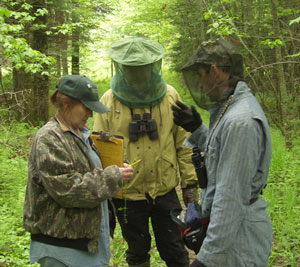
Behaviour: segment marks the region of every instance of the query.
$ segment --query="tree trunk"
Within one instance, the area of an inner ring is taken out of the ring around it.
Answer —
[[[62,73],[64,75],[68,75],[68,34],[59,33],[58,35],[57,42],[59,64],[57,67],[61,68],[57,76],[60,77]],[[59,3],[56,11],[55,9],[56,20],[60,26],[67,22],[67,15],[65,11],[64,13],[62,6],[59,6]]]
[[[56,73],[57,77],[61,77],[61,57],[62,56],[58,55],[56,57]],[[56,45],[59,46],[59,44]]]
[[[0,104],[2,104],[2,102],[7,103],[9,99],[8,98],[6,94],[6,90],[4,88],[2,78],[2,65],[0,65],[0,85],[1,89],[0,94]]]
[[[284,131],[285,137],[285,144],[287,148],[291,148],[292,146],[292,130],[290,118],[291,118],[290,113],[290,105],[293,101],[290,101],[290,97],[287,89],[284,71],[283,64],[278,64],[276,65],[277,71],[278,82],[281,98],[281,105],[282,115],[284,127],[285,133]],[[272,15],[273,19],[274,31],[275,38],[281,39],[280,38],[280,27],[279,20],[277,12],[277,9],[279,5],[278,0],[271,0],[272,2]],[[275,46],[275,56],[276,62],[282,62],[283,60],[281,48],[279,45]]]
[[[63,75],[67,75],[69,74],[68,67],[68,35],[63,35],[61,41],[61,51],[62,63]]]
[[[29,102],[28,104],[30,97],[30,75],[26,75],[26,74],[23,67],[19,69],[13,68],[13,92],[12,96],[14,108],[12,110],[15,115],[16,120],[21,121],[31,113],[30,108],[31,106]]]
[[[49,91],[48,76],[44,75],[40,73],[34,73],[33,76],[33,92],[31,101],[32,105],[32,111],[28,119],[34,125],[38,125],[42,122],[46,122],[48,119],[48,110],[49,106],[48,102],[49,96]],[[38,16],[36,19],[36,26],[33,32],[32,48],[41,52],[42,53],[47,54],[48,47],[47,36],[43,28],[38,26],[46,25],[47,19],[46,15],[42,16]],[[41,8],[46,8],[46,0],[37,0],[33,2],[33,12]],[[44,71],[48,69],[46,65],[44,67]]]
[[[80,35],[78,30],[73,30],[72,35],[72,74],[79,74],[80,70],[79,53],[80,53],[79,42],[79,35]]]
[[[74,27],[72,31],[72,74],[79,74],[80,70],[80,64],[79,59],[80,61],[80,54],[79,56],[80,50],[79,44],[80,38],[80,32],[78,28]],[[75,25],[78,21],[77,15],[74,11],[72,14],[72,21]],[[79,5],[75,2],[73,2],[74,6],[80,8],[76,5]]]

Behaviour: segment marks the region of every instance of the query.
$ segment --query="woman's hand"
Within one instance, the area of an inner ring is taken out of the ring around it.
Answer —
[[[130,165],[126,163],[124,163],[123,166],[124,166],[123,168],[119,168],[120,171],[122,175],[123,180],[123,184],[128,183],[130,180],[133,174],[133,167]]]

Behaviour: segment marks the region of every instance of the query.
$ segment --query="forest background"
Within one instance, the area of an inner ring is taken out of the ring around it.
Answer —
[[[55,111],[49,104],[49,96],[55,89],[57,78],[66,74],[83,74],[97,82],[100,96],[109,88],[109,81],[113,71],[106,51],[112,42],[127,36],[145,36],[160,42],[165,49],[162,73],[167,82],[176,88],[186,104],[191,105],[193,101],[187,92],[180,71],[182,66],[201,41],[221,36],[232,41],[239,47],[245,58],[245,78],[263,107],[271,126],[273,149],[271,167],[267,187],[262,195],[269,203],[268,210],[273,226],[274,239],[269,266],[281,266],[300,267],[300,139],[299,135],[300,123],[300,0],[294,0],[106,0],[95,0],[91,1],[79,0],[0,0],[0,181],[0,266],[29,266],[29,246],[30,238],[22,226],[22,213],[27,175],[27,159],[33,137],[39,127],[44,124]],[[112,243],[112,266],[126,266],[124,253],[127,248],[117,227],[117,234]],[[151,262],[153,266],[165,266],[160,259],[153,242]],[[206,123],[209,114],[199,109]],[[92,126],[92,118],[88,123]]]

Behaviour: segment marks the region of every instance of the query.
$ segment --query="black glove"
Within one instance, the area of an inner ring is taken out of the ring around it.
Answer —
[[[206,267],[206,266],[196,259],[197,260],[192,261],[194,262],[189,266],[192,267]]]
[[[189,108],[184,104],[178,100],[176,100],[176,104],[178,107],[174,105],[172,105],[173,116],[173,120],[176,125],[180,126],[186,130],[187,131],[192,133],[194,131],[202,124],[202,120],[200,114],[198,113],[193,105]]]

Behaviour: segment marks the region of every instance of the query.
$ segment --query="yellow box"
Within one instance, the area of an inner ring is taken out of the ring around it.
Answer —
[[[121,136],[113,135],[108,132],[92,132],[91,136],[90,136],[93,141],[97,147],[99,152],[101,156],[103,167],[104,168],[111,165],[116,165],[120,167],[123,167],[123,139],[125,139]],[[122,198],[123,192],[123,186],[120,190],[114,197],[118,198]]]

